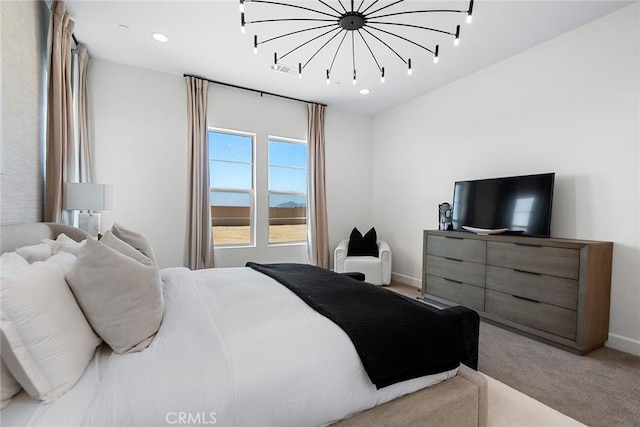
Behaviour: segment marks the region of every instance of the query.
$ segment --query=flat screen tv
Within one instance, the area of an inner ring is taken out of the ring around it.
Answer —
[[[527,236],[550,237],[550,229],[554,181],[555,173],[541,174],[455,182],[452,210],[452,223],[453,229],[462,231],[470,227],[486,230],[508,229],[507,233]]]

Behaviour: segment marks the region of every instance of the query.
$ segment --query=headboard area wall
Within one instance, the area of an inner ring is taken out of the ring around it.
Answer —
[[[47,37],[50,13],[45,1],[19,1],[17,2],[0,2],[0,34],[2,41],[2,111],[0,170],[1,179],[0,198],[0,221],[1,225],[38,222],[43,220],[43,162],[45,95],[46,85],[44,79],[47,60]]]

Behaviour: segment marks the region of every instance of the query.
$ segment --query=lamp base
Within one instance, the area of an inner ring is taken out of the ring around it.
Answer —
[[[90,235],[97,238],[100,228],[100,213],[79,213],[78,218],[78,228],[79,228],[85,231]]]

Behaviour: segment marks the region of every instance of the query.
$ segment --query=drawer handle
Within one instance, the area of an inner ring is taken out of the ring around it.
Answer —
[[[443,257],[446,259],[450,261],[461,262],[463,262],[463,260],[447,257]]]
[[[462,284],[463,282],[447,278],[444,278],[445,281],[446,279],[446,281],[458,284]]]
[[[532,299],[515,295],[511,295],[515,298],[520,299],[531,302],[535,303],[539,303],[541,302],[533,299]]]
[[[448,239],[463,240],[463,238],[462,237],[448,236],[443,236]]]
[[[511,269],[516,272],[521,273],[532,275],[540,276],[542,275],[541,273],[533,272],[517,269]]]
[[[514,243],[515,245],[520,246],[533,247],[537,248],[541,248],[544,246],[532,244],[520,243]]]

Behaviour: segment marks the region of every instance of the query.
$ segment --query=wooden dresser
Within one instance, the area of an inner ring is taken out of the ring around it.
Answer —
[[[573,352],[583,354],[602,346],[608,337],[610,289],[613,243],[566,239],[495,235],[490,236],[450,231],[424,231],[422,291],[426,300],[443,306],[462,305],[477,310],[482,319]]]

